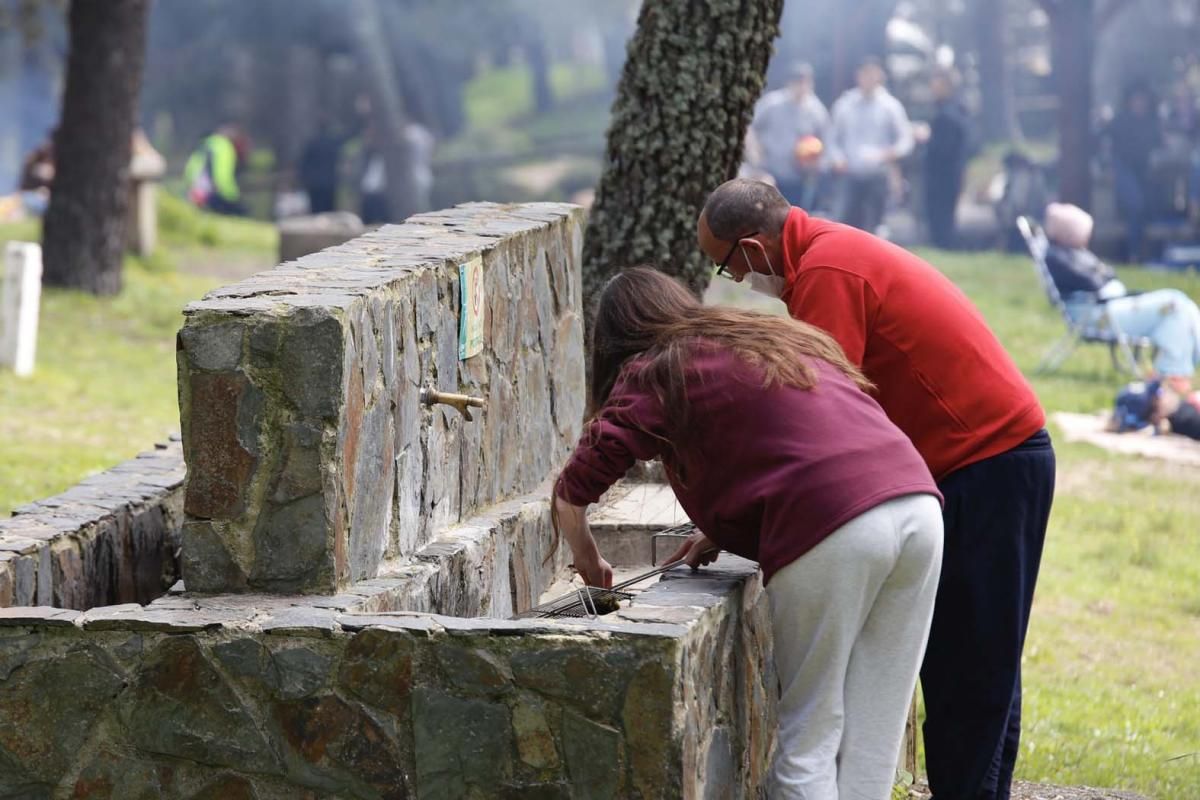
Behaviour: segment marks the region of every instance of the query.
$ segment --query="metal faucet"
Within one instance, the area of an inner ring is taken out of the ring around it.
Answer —
[[[428,406],[432,406],[436,404],[443,404],[451,406],[458,410],[466,421],[473,421],[473,417],[470,411],[470,407],[476,407],[482,409],[486,409],[486,403],[484,399],[463,394],[447,393],[440,392],[430,387],[423,387],[420,391],[419,398],[421,403]]]

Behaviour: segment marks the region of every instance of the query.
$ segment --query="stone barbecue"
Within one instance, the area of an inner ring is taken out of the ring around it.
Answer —
[[[556,548],[549,513],[550,483],[581,430],[584,396],[580,280],[581,210],[565,204],[476,204],[416,216],[213,292],[186,309],[178,353],[182,439],[0,522],[0,628],[0,796],[127,798],[717,798],[758,796],[772,745],[774,694],[766,600],[755,565],[729,556],[696,573],[679,567],[645,583],[613,614],[581,619],[515,619],[569,582],[567,546]],[[641,572],[654,561],[649,534],[684,520],[665,484],[629,481],[615,488],[592,520],[601,549],[624,575]],[[460,360],[460,264],[482,258],[483,352]],[[440,391],[482,398],[472,420],[436,400]]]

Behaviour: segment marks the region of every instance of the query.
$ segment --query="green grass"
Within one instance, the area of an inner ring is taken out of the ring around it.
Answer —
[[[184,199],[168,191],[159,192],[158,206],[160,242],[168,248],[186,248],[203,247],[221,249],[261,251],[274,249],[276,242],[276,233],[273,227],[254,220],[221,216],[200,212]]]
[[[1200,799],[1200,469],[1109,453],[1089,445],[1066,443],[1051,422],[1058,458],[1058,483],[1025,654],[1024,675],[1024,731],[1017,778],[1031,781],[1128,789],[1166,800]],[[1040,290],[1027,257],[921,251],[921,255],[945,272],[973,299],[1026,375],[1034,369],[1044,351],[1066,329]],[[1113,373],[1106,348],[1084,345],[1053,375],[1031,378],[1046,411],[1094,412],[1111,406],[1116,391],[1126,379]],[[1131,289],[1177,287],[1200,301],[1200,277],[1121,268],[1120,277]],[[715,282],[708,298],[782,311],[781,304],[762,305],[762,298]]]
[[[1059,481],[1026,650],[1024,728],[1018,777],[1026,780],[1125,788],[1159,798],[1194,799],[1200,792],[1200,469],[1110,454],[1088,445],[1067,444],[1058,436]],[[1038,290],[1027,258],[926,252],[925,256],[941,268],[972,297],[1026,373],[1064,327]],[[1122,379],[1113,373],[1103,347],[1085,345],[1056,374],[1032,379],[1047,410],[1090,411],[1109,407]],[[1200,300],[1200,278],[1125,269],[1120,276],[1131,288],[1176,287]]]
[[[464,93],[464,105],[468,127],[475,130],[488,130],[515,125],[534,112],[533,86],[529,67],[524,64],[487,70],[467,84]],[[551,91],[556,100],[561,101],[603,88],[604,75],[599,68],[567,63],[551,65],[549,80]]]
[[[142,451],[179,429],[174,367],[175,335],[181,323],[183,306],[223,281],[217,276],[195,274],[183,264],[253,259],[268,266],[274,259],[275,235],[272,226],[202,214],[169,196],[160,203],[160,250],[148,260],[128,258],[124,271],[125,288],[117,298],[98,298],[74,290],[43,289],[35,373],[24,379],[0,370],[0,518],[15,506],[60,492],[90,474],[101,471]],[[0,243],[10,239],[39,240],[38,224],[0,225]]]
[[[550,72],[551,89],[555,100],[554,107],[545,113],[535,113],[532,83],[528,67],[524,65],[495,68],[483,72],[467,84],[464,91],[465,130],[453,138],[439,143],[436,158],[440,163],[483,155],[526,155],[536,160],[541,146],[550,141],[575,140],[600,140],[607,126],[609,100],[603,95],[604,75],[598,68],[561,62],[552,66]]]
[[[1058,439],[1059,483],[1026,652],[1024,733],[1018,776],[1028,780],[1126,788],[1159,798],[1189,800],[1200,793],[1200,470],[1112,454]],[[269,261],[275,240],[268,227],[200,216],[168,203],[164,221],[165,254],[156,272],[134,263],[126,271],[127,288],[118,298],[100,299],[56,289],[44,292],[37,372],[30,380],[0,374],[0,515],[19,503],[52,494],[147,447],[177,427],[173,344],[182,306],[219,281],[170,269],[181,253],[199,252],[214,260],[251,252]],[[1021,367],[1029,371],[1064,326],[1041,295],[1027,258],[991,254],[968,255],[923,252],[973,298]],[[1108,406],[1122,380],[1112,372],[1104,349],[1084,346],[1055,375],[1033,379],[1047,410],[1093,411]],[[1175,286],[1200,299],[1200,279],[1123,269],[1121,277],[1133,288]],[[36,228],[0,228],[0,239],[36,237]],[[205,249],[201,239],[210,237],[222,247]]]

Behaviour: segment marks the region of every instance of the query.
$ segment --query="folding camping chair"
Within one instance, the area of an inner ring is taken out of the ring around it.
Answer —
[[[1017,219],[1016,224],[1031,254],[1038,279],[1049,302],[1059,312],[1067,327],[1067,332],[1047,350],[1035,370],[1036,374],[1043,374],[1057,369],[1080,343],[1102,344],[1108,347],[1114,370],[1140,377],[1139,363],[1142,351],[1153,353],[1153,343],[1146,337],[1131,337],[1123,333],[1108,315],[1102,302],[1093,298],[1086,300],[1073,297],[1072,307],[1086,312],[1078,316],[1091,321],[1080,323],[1068,313],[1067,304],[1055,285],[1046,261],[1049,243],[1043,230],[1028,218],[1022,216]]]

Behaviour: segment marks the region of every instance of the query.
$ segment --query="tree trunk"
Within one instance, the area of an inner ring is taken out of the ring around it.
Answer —
[[[708,192],[735,175],[742,157],[744,136],[762,87],[784,0],[645,0],[613,105],[607,140],[606,159],[584,241],[583,272],[585,305],[607,278],[623,267],[647,262],[684,280],[699,295],[708,284],[712,266],[696,245],[696,220]]]
[[[987,141],[1021,141],[1023,137],[1015,111],[1012,82],[1007,60],[1008,39],[1007,4],[1006,0],[975,0],[973,11],[975,42],[979,57],[979,78],[982,104],[981,113],[981,127]]]
[[[75,287],[97,294],[115,294],[121,289],[121,270],[130,200],[129,166],[143,71],[149,0],[72,0],[68,13],[69,49],[61,118],[54,142],[56,171],[44,225],[44,282],[49,285]]]
[[[1059,102],[1058,118],[1059,136],[1058,175],[1058,195],[1061,200],[1089,209],[1091,200],[1091,163],[1093,152],[1093,139],[1091,134],[1093,49],[1095,33],[1093,1],[1089,0],[1060,0],[1045,5],[1050,17],[1051,27],[1053,73]]]
[[[540,31],[533,31],[533,37],[526,44],[525,51],[531,74],[535,112],[540,114],[550,112],[554,107],[554,97],[549,78],[550,68],[550,63],[545,42],[540,38]]]
[[[411,160],[411,152],[406,135],[407,121],[403,101],[397,85],[394,68],[385,34],[384,22],[377,0],[355,0],[349,7],[355,39],[370,88],[374,121],[379,127],[382,145],[381,149],[386,169],[386,191],[391,217],[398,222],[421,210],[417,207],[414,177]]]

